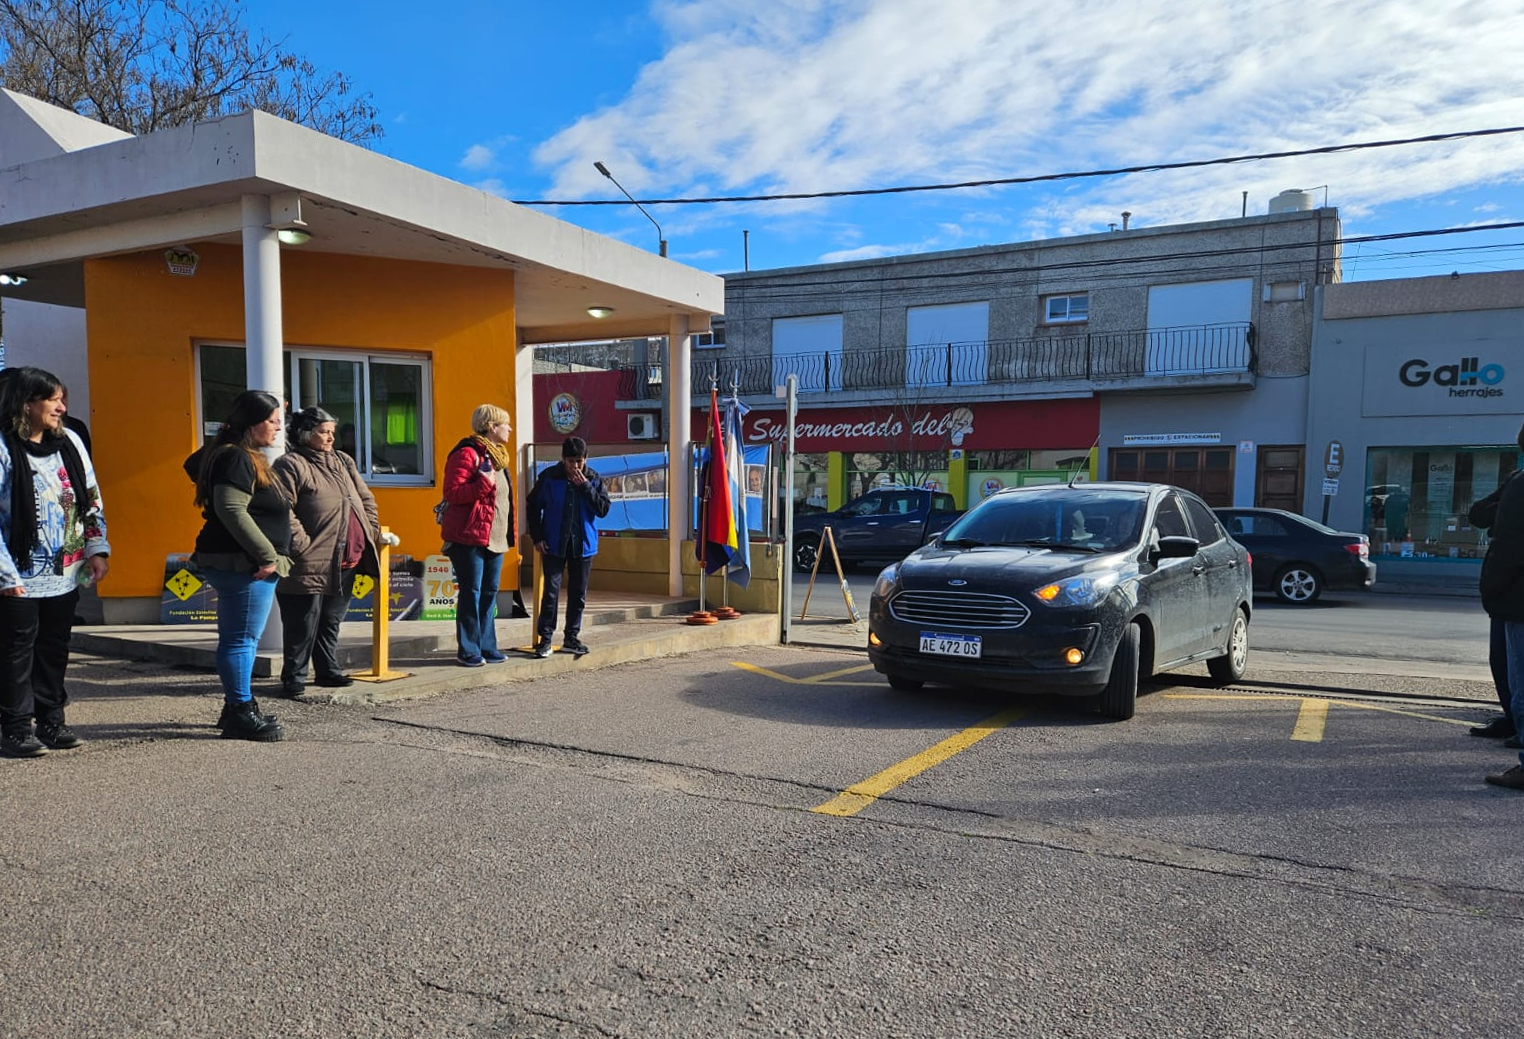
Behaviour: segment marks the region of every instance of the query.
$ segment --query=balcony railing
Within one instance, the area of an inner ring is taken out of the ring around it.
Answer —
[[[928,389],[1077,380],[1170,379],[1228,373],[1252,373],[1255,369],[1254,328],[1246,322],[1110,333],[1090,333],[867,350],[810,352],[781,356],[734,355],[695,357],[691,368],[693,393],[703,394],[713,377],[724,390],[735,381],[741,394],[769,395],[792,374],[798,375],[800,392],[840,392],[911,387]]]

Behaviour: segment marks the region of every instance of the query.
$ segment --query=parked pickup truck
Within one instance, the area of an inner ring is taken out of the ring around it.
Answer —
[[[950,494],[921,488],[885,488],[868,492],[838,510],[795,517],[792,558],[795,567],[803,572],[813,570],[819,555],[823,528],[829,526],[843,566],[855,563],[899,561],[946,528],[961,513]]]

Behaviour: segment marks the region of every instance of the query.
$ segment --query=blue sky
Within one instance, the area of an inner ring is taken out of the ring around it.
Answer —
[[[1346,0],[1342,2],[1091,0],[1082,5],[1011,0],[662,0],[411,4],[373,0],[356,21],[354,5],[326,0],[245,0],[248,21],[372,93],[387,131],[379,152],[510,198],[609,198],[618,195],[591,165],[600,159],[637,198],[817,191],[997,178],[1205,158],[1524,124],[1524,6],[1516,0]],[[1064,183],[825,201],[651,207],[676,259],[719,274],[743,267],[742,229],[749,230],[752,269],[1100,232],[1130,209],[1135,227],[1238,216],[1245,190],[1252,214],[1284,187],[1314,188],[1340,209],[1346,237],[1524,220],[1524,133],[1504,137]],[[1524,268],[1524,229],[1348,247],[1346,280]],[[630,207],[558,207],[546,212],[654,251],[657,230]]]

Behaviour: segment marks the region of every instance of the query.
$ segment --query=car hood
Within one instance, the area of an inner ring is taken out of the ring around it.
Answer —
[[[1091,570],[1108,571],[1124,567],[1130,551],[1096,554],[1038,547],[985,546],[966,548],[927,546],[913,553],[899,565],[899,577],[902,587],[946,587],[950,581],[964,581],[971,589],[994,581],[1006,586],[1033,586],[1077,575]]]

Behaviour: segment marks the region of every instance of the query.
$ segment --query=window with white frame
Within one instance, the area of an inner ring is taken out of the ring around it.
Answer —
[[[1088,320],[1088,293],[1049,296],[1045,298],[1044,317],[1045,322],[1051,324],[1084,322]]]
[[[694,349],[722,349],[725,345],[725,326],[721,323],[712,323],[712,328],[710,332],[692,334],[691,344]]]
[[[294,411],[316,406],[334,415],[337,424],[335,448],[353,456],[365,480],[380,485],[426,485],[433,482],[430,365],[428,357],[400,354],[371,354],[355,351],[321,351],[293,348],[285,351],[285,398]],[[203,344],[198,347],[198,372],[201,427],[204,441],[212,439],[235,396],[246,387],[244,348],[237,345]]]

